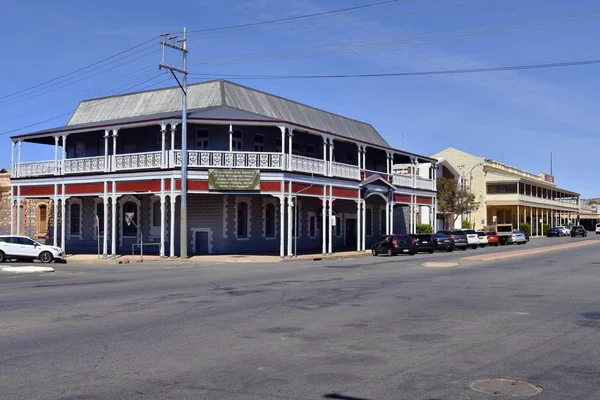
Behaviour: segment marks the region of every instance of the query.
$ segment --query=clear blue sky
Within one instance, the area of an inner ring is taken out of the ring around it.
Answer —
[[[312,74],[396,72],[531,64],[600,58],[595,46],[599,32],[600,5],[595,0],[413,0],[364,10],[250,29],[190,35],[190,72],[227,76],[235,74]],[[450,146],[485,157],[501,160],[534,173],[549,172],[549,153],[554,152],[554,175],[559,186],[580,192],[586,197],[600,197],[597,169],[600,147],[599,65],[479,74],[336,80],[232,80],[372,124],[392,146],[400,147],[403,133],[407,150],[429,156]],[[140,43],[161,33],[180,31],[183,26],[197,30],[311,13],[369,3],[375,0],[192,0],[177,3],[149,0],[87,2],[59,0],[55,2],[25,0],[3,4],[4,40],[0,70],[0,97],[62,75]],[[23,133],[64,125],[79,100],[116,93],[126,88],[140,89],[174,84],[164,75],[159,76],[156,67],[161,55],[158,44],[151,49],[56,86],[26,96],[0,99],[0,133],[55,118],[15,133]],[[23,161],[53,159],[52,147],[24,145]],[[0,136],[0,165],[10,167],[10,140],[7,134]],[[121,66],[95,76],[89,76],[117,65]]]

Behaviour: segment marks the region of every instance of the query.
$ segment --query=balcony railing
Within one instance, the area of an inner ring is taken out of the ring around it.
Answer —
[[[411,175],[399,174],[394,174],[392,183],[397,186],[410,187],[412,188],[413,184],[413,176]]]
[[[340,163],[332,162],[332,176],[337,177],[359,180],[360,178],[360,170],[358,166]]]
[[[321,175],[324,174],[325,168],[325,163],[323,160],[300,156],[296,155],[291,155],[291,167],[292,171],[296,171],[301,172],[317,174]]]
[[[231,168],[249,168],[272,169],[281,169],[283,164],[283,157],[282,153],[246,152],[208,151],[202,151],[192,150],[188,152],[188,167],[203,167],[216,168],[220,167]],[[174,166],[181,166],[182,160],[182,155],[180,150],[175,150],[172,159]]]
[[[435,191],[436,189],[436,185],[434,180],[429,179],[418,176],[416,176],[416,187],[417,189],[421,189]]]
[[[98,157],[77,158],[73,159],[66,159],[62,161],[62,170],[64,174],[84,173],[93,172],[101,172],[108,171],[106,160],[104,156]]]
[[[487,194],[488,201],[510,202],[514,204],[521,202],[533,203],[541,207],[553,207],[574,210],[579,210],[579,205],[577,201],[573,200],[558,200],[542,198],[534,196],[524,195],[513,193],[509,193],[507,194]]]
[[[162,167],[162,151],[153,152],[129,154],[118,154],[114,156],[113,171],[147,169],[156,169]]]
[[[32,162],[27,162],[18,164],[17,171],[17,177],[34,177],[50,175],[54,175],[57,171],[57,167],[54,160],[50,161]]]

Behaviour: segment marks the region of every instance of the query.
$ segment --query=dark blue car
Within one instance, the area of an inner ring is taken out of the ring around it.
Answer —
[[[558,237],[562,236],[562,233],[560,229],[558,228],[551,228],[548,232],[546,236],[549,237]]]

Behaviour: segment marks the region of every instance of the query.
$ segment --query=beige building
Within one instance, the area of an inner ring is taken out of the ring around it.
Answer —
[[[536,175],[519,169],[500,162],[472,155],[453,148],[448,148],[432,157],[446,160],[452,164],[456,170],[460,172],[463,184],[470,189],[480,203],[479,209],[470,215],[463,216],[476,229],[495,223],[511,223],[517,230],[522,223],[530,224],[532,235],[538,236],[542,234],[542,224],[557,226],[571,222],[575,223],[579,209],[579,194],[569,190],[557,187],[552,176],[543,173]]]

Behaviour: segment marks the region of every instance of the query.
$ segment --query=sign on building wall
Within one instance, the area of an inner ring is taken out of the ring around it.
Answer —
[[[544,177],[544,180],[547,182],[551,183],[555,183],[554,176],[543,173]]]
[[[231,170],[210,170],[208,178],[209,186],[209,190],[230,191],[260,191],[260,170],[239,170],[233,169]]]

